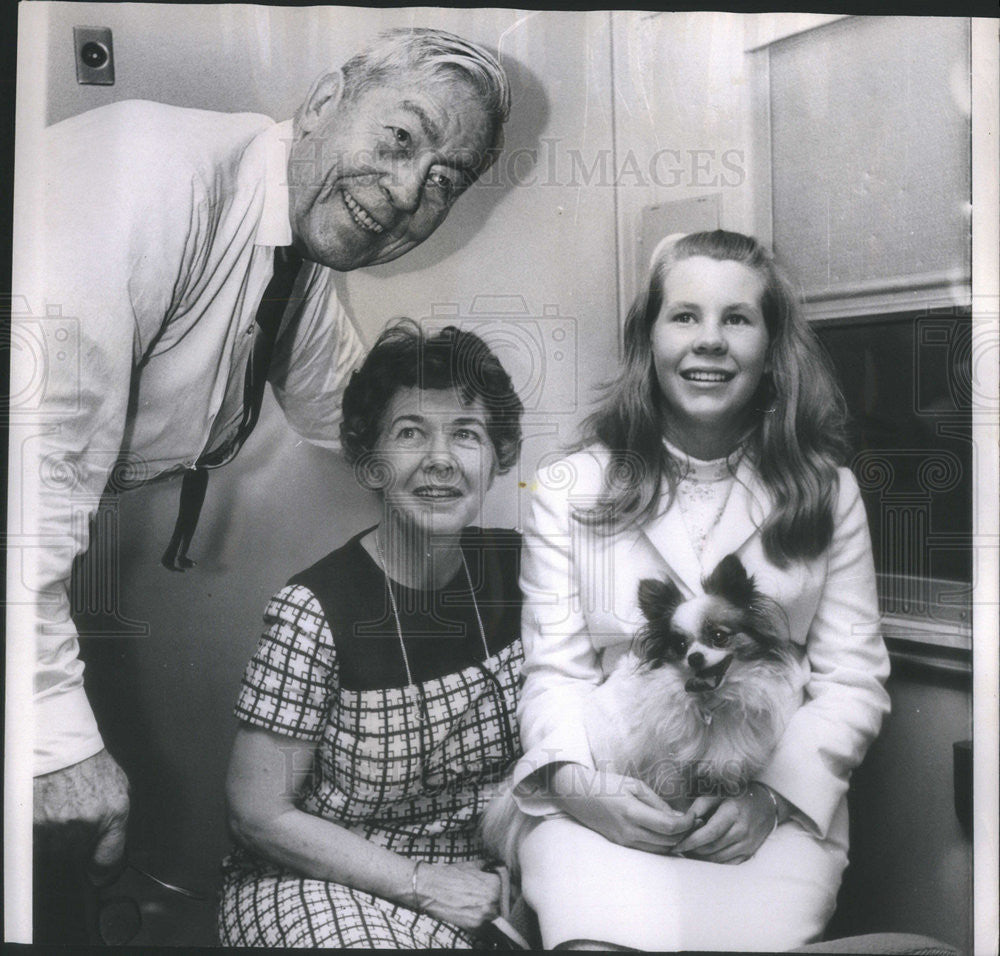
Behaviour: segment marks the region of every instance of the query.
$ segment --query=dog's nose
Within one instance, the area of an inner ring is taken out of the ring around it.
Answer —
[[[701,652],[695,651],[688,655],[687,662],[692,669],[699,670],[703,668],[705,664],[705,660],[704,656]]]

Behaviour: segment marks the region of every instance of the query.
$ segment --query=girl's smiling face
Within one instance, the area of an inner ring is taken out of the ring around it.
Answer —
[[[748,423],[752,401],[768,365],[769,336],[761,307],[764,281],[756,272],[739,262],[695,256],[680,260],[670,266],[665,279],[664,303],[649,335],[654,366],[664,404],[665,433],[668,438],[694,457],[707,459],[725,456],[735,447]]]

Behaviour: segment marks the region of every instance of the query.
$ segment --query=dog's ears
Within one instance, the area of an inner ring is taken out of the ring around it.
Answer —
[[[683,600],[683,596],[677,586],[671,579],[663,580],[646,578],[640,581],[638,589],[638,603],[641,610],[646,619],[651,622],[669,616]]]
[[[706,593],[716,595],[739,607],[749,608],[759,593],[752,577],[748,575],[743,563],[737,555],[730,554],[723,558],[709,576],[702,581]]]
[[[762,593],[757,587],[753,576],[748,574],[738,555],[730,554],[723,558],[712,572],[702,583],[706,593],[718,596],[739,607],[745,608],[749,614],[748,622],[757,639],[766,644],[788,642],[788,617],[777,601]]]

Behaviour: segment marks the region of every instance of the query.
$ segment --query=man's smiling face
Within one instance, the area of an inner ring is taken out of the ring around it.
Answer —
[[[307,258],[341,271],[387,262],[401,256],[429,237],[446,217],[454,201],[472,182],[492,142],[490,122],[471,86],[461,79],[432,79],[414,74],[374,83],[350,97],[344,95],[342,75],[335,73],[320,78],[295,121],[295,139],[289,154],[290,219],[295,247]]]

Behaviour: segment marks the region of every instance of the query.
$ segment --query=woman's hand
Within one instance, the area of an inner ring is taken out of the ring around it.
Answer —
[[[782,819],[788,818],[779,811],[779,796],[773,799],[764,784],[752,783],[744,793],[737,797],[720,799],[716,797],[699,797],[688,810],[700,818],[712,813],[706,822],[674,847],[674,853],[702,860],[720,863],[741,863],[752,857]]]
[[[656,853],[667,854],[694,825],[694,814],[689,811],[682,813],[674,810],[643,782],[637,779],[566,762],[554,770],[550,777],[550,792],[555,803],[579,822],[617,844]]]
[[[500,915],[501,905],[501,880],[497,874],[484,871],[478,862],[463,862],[452,864],[439,864],[421,863],[416,875],[417,907],[432,916],[467,930],[475,930]]]

